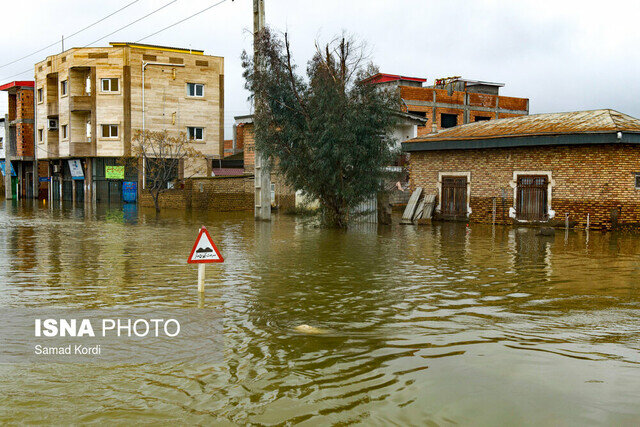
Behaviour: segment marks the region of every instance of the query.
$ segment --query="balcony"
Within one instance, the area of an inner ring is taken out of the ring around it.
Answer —
[[[80,112],[84,111],[88,112],[91,111],[92,104],[91,95],[83,95],[81,96],[71,96],[69,101],[70,105],[70,112]]]
[[[59,115],[59,106],[57,101],[53,102],[51,102],[47,103],[47,118],[57,118]]]
[[[71,141],[69,145],[69,155],[77,157],[86,157],[96,155],[94,150],[93,145],[88,139],[83,141]]]

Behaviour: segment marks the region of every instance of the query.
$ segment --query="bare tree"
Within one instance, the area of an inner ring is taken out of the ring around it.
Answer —
[[[149,193],[153,201],[156,212],[160,212],[159,198],[160,194],[170,189],[173,182],[174,186],[180,179],[180,166],[183,165],[184,175],[181,179],[187,179],[202,171],[202,166],[198,166],[198,160],[204,160],[204,156],[200,151],[196,150],[183,133],[176,137],[170,136],[167,131],[154,132],[150,131],[137,131],[132,140],[131,157],[122,158],[124,163],[132,162],[141,167],[145,182],[143,190]]]

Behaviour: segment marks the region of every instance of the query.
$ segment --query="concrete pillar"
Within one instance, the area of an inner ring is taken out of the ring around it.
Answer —
[[[85,174],[84,187],[84,200],[85,204],[92,203],[93,199],[92,184],[93,183],[92,178],[92,159],[87,157],[85,162],[86,166]]]
[[[5,182],[5,199],[12,199],[11,170],[11,135],[9,123],[9,117],[7,113],[4,120],[5,132],[5,176],[4,174]]]

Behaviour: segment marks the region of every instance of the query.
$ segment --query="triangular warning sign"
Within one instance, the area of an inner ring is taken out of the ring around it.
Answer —
[[[188,263],[220,263],[225,261],[211,238],[206,228],[202,226],[196,240],[188,259]]]

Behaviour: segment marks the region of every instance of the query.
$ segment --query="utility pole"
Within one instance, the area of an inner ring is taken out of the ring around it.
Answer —
[[[255,156],[254,176],[255,206],[255,220],[271,221],[271,187],[270,172],[268,168],[266,158],[256,149],[254,144]],[[254,66],[256,71],[264,69],[264,63],[259,53],[259,48],[258,38],[265,26],[265,17],[264,0],[253,0],[254,30]],[[264,102],[261,98],[260,94],[255,93],[255,111],[256,113],[261,109]],[[254,120],[254,133],[255,131],[255,118]]]

